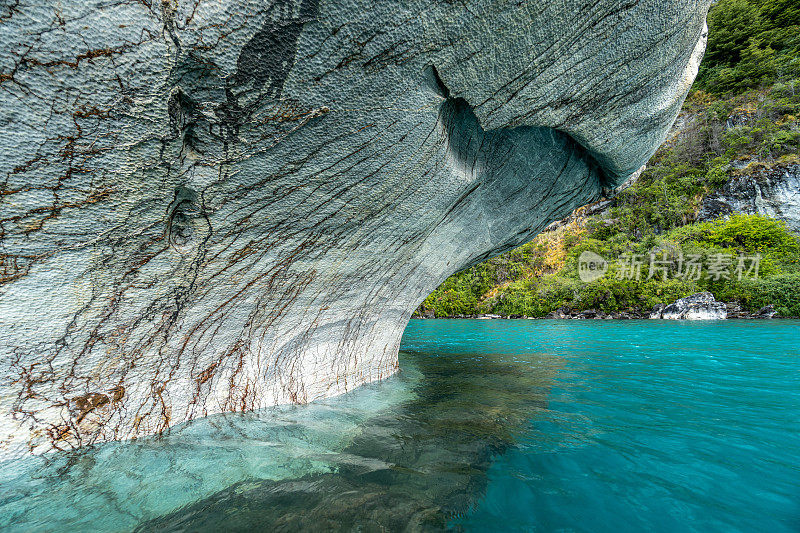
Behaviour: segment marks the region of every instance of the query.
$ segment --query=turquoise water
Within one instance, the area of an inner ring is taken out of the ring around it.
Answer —
[[[729,321],[725,322],[412,320],[403,338],[400,375],[328,401],[240,415],[217,416],[179,427],[163,438],[102,445],[71,455],[57,455],[0,466],[0,529],[15,531],[216,531],[379,530],[552,531],[622,532],[627,531],[800,531],[800,321]]]

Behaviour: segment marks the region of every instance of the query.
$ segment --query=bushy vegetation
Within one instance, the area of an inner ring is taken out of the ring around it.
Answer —
[[[607,313],[618,312],[645,313],[658,303],[666,303],[705,290],[712,292],[719,300],[739,302],[743,308],[753,311],[772,303],[782,316],[800,316],[800,238],[786,228],[784,222],[757,215],[736,215],[727,220],[689,224],[651,238],[636,240],[618,232],[608,239],[596,239],[591,230],[568,230],[568,235],[578,241],[568,249],[561,268],[552,273],[541,275],[525,275],[498,283],[498,258],[493,259],[451,277],[424,301],[423,308],[433,310],[437,316],[469,315],[483,313],[540,317],[563,307],[580,310],[593,309]],[[578,258],[587,249],[611,260],[605,277],[586,283],[580,281],[578,274]],[[512,262],[505,256],[502,263],[514,263],[516,271],[533,273],[543,254],[537,259],[519,254]],[[613,259],[627,256],[639,258],[639,275],[632,275],[622,263]],[[687,271],[690,261],[700,265],[697,278]],[[535,241],[525,246],[530,250],[543,252],[542,243]],[[709,268],[714,264],[724,266],[716,276]],[[656,265],[651,269],[651,252]]]
[[[769,85],[780,79],[796,79],[800,76],[800,4],[796,0],[721,0],[714,5],[709,14],[709,41],[697,82],[700,88],[713,93],[737,93],[752,88]]]
[[[709,14],[709,45],[696,83],[685,104],[679,132],[658,150],[637,182],[616,197],[612,208],[603,215],[580,218],[559,230],[542,234],[526,245],[452,276],[426,299],[420,311],[432,310],[439,316],[482,314],[543,316],[562,307],[583,310],[645,312],[658,303],[665,303],[706,289],[720,300],[738,302],[749,311],[773,303],[782,316],[800,316],[800,240],[780,221],[760,216],[737,215],[724,220],[698,222],[698,211],[703,199],[733,178],[800,162],[800,3],[796,0],[719,0]],[[578,257],[588,249],[608,259],[637,255],[644,262],[639,280],[620,275],[620,265],[612,261],[604,277],[586,284],[578,278]],[[679,275],[678,266],[682,254],[705,264],[718,261],[729,265],[729,278],[704,275],[699,279]],[[736,272],[740,256],[761,256],[757,280],[752,274],[738,279]],[[667,270],[648,277],[651,252],[676,263]]]

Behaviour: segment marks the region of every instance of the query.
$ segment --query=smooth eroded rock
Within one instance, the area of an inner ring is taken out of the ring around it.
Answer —
[[[701,292],[684,298],[678,299],[673,303],[665,306],[661,304],[656,305],[650,315],[650,319],[689,320],[727,319],[727,305],[723,302],[717,302],[711,292]]]
[[[413,309],[449,274],[527,241],[547,224],[619,184],[643,164],[664,138],[696,73],[705,43],[704,19],[710,0],[498,2],[394,2],[318,0],[125,2],[22,0],[1,6],[0,209],[0,455],[14,456],[156,433],[176,423],[217,412],[246,410],[334,395],[396,372],[399,340]]]

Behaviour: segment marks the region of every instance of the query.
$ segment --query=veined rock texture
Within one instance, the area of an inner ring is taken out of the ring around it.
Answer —
[[[719,190],[703,198],[698,215],[700,220],[712,220],[722,217],[727,217],[735,213],[758,214],[782,219],[792,231],[800,232],[800,164],[778,165],[771,169],[756,163],[753,169],[748,171],[743,175],[733,177]]]
[[[399,339],[414,307],[451,273],[529,240],[538,230],[624,180],[649,158],[674,120],[703,54],[708,0],[395,1],[381,0],[119,0],[6,0],[0,8],[0,167],[0,455],[10,457],[156,433],[173,424],[217,412],[245,410],[333,395],[396,372]]]

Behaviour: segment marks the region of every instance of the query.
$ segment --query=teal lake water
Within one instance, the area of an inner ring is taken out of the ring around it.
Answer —
[[[417,320],[408,325],[401,349],[401,374],[342,396],[306,406],[286,406],[254,413],[215,416],[178,427],[164,437],[101,445],[81,452],[0,464],[0,531],[299,531],[304,530],[421,531],[447,528],[466,531],[707,532],[800,532],[800,321],[663,322],[659,321]]]

